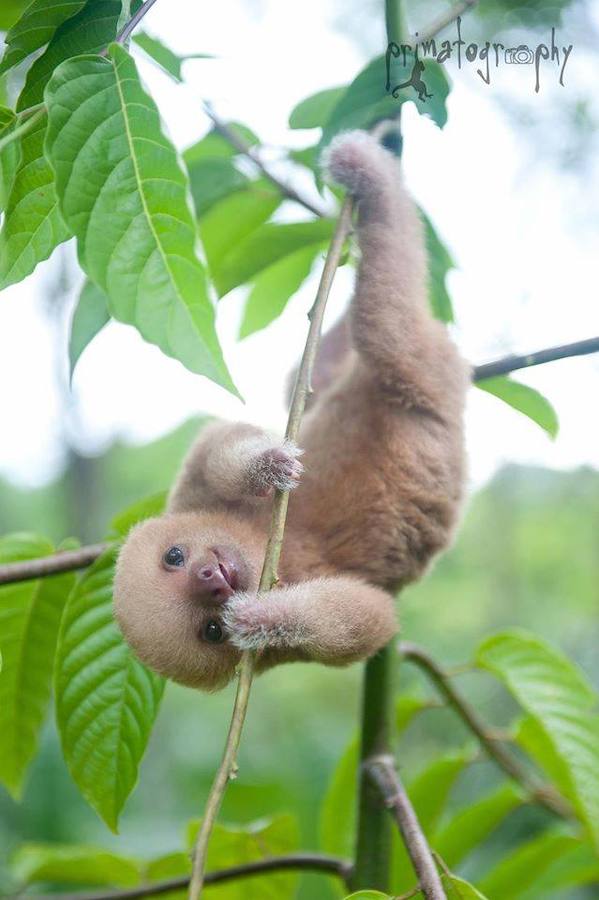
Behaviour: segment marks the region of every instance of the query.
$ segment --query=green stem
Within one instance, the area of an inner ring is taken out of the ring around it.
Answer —
[[[388,43],[394,42],[400,45],[408,33],[405,20],[405,13],[403,0],[385,0],[385,15],[387,39]]]
[[[388,645],[366,663],[363,683],[361,733],[359,788],[355,865],[351,880],[352,890],[366,889],[389,890],[392,822],[381,799],[379,791],[368,775],[363,765],[371,756],[389,755],[392,737],[394,678],[397,662],[392,645]]]

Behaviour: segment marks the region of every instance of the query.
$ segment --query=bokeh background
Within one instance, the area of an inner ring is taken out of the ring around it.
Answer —
[[[534,93],[534,66],[501,66],[484,85],[472,65],[446,65],[452,81],[448,124],[442,132],[407,103],[403,115],[405,177],[409,187],[436,226],[457,263],[448,281],[456,313],[455,341],[473,363],[598,334],[599,235],[597,142],[599,2],[519,3],[485,1],[463,16],[462,31],[469,40],[500,40],[507,45],[549,43],[553,26],[559,46],[574,44],[561,87],[556,64],[542,63],[540,92]],[[160,354],[127,326],[111,323],[86,351],[69,386],[66,347],[69,320],[80,282],[72,246],[65,246],[28,281],[6,290],[0,299],[0,531],[33,530],[59,540],[74,534],[86,542],[102,538],[112,515],[134,500],[168,487],[203,415],[243,418],[280,429],[285,420],[284,378],[303,344],[316,273],[272,326],[240,343],[236,340],[245,294],[235,290],[220,303],[219,327],[230,368],[247,401],[244,405]],[[554,363],[517,376],[552,400],[562,424],[556,441],[490,395],[472,389],[467,418],[471,495],[457,543],[424,582],[405,592],[400,604],[404,636],[427,645],[447,665],[468,662],[481,635],[516,624],[545,636],[577,660],[596,683],[599,675],[599,440],[596,411],[599,392],[599,356]],[[216,59],[186,62],[184,87],[177,87],[140,56],[140,66],[177,145],[184,149],[209,129],[200,101],[209,99],[221,117],[245,122],[259,134],[272,168],[308,192],[314,190],[303,171],[289,170],[280,148],[312,144],[315,135],[287,129],[291,107],[310,93],[347,82],[386,45],[380,0],[306,0],[300,5],[267,0],[225,0],[211,5],[161,0],[148,15],[145,28],[180,53],[215,53]],[[169,684],[137,788],[123,817],[120,836],[111,835],[79,796],[68,777],[50,719],[21,806],[0,791],[0,874],[14,847],[23,840],[86,841],[145,855],[179,848],[184,822],[200,812],[223,741],[232,700],[231,690],[208,697]],[[282,668],[256,682],[240,761],[242,776],[226,797],[223,818],[235,822],[290,809],[300,816],[304,847],[318,846],[318,807],[336,763],[354,732],[359,701],[360,667],[338,672],[305,665]],[[433,708],[412,724],[401,741],[402,767],[413,774],[441,748],[462,747],[466,736],[448,713]],[[481,713],[498,726],[508,723],[512,710],[502,692],[483,676],[464,674],[463,685]],[[522,810],[472,859],[473,874],[534,826],[538,813]],[[458,785],[451,804],[460,805],[495,778],[492,768],[481,762]],[[411,3],[409,23],[413,32],[447,8],[445,3]],[[341,269],[329,310],[329,322],[341,313],[351,290],[351,274]],[[407,665],[399,673],[406,692],[427,690]],[[301,888],[303,898],[322,896],[308,877]],[[589,888],[567,898],[598,896]]]

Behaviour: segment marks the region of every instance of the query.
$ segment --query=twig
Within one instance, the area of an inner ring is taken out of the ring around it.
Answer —
[[[422,669],[445,699],[475,736],[490,758],[511,778],[523,787],[532,800],[543,806],[554,814],[564,818],[571,818],[573,814],[571,807],[563,797],[550,786],[539,782],[504,745],[487,726],[472,707],[456,689],[443,669],[423,648],[410,642],[399,642],[399,652],[403,658],[415,664]]]
[[[134,30],[156,2],[156,0],[145,0],[145,1],[136,13],[131,18],[117,35],[114,41],[119,44],[125,44]]]
[[[100,543],[67,551],[62,551],[52,555],[30,560],[8,563],[0,566],[0,585],[25,581],[80,569],[90,565],[106,550],[112,545],[108,543]]]
[[[205,877],[205,885],[211,885],[277,871],[313,871],[336,876],[346,882],[352,867],[350,861],[322,854],[298,853],[285,856],[267,858],[207,873]],[[56,893],[42,895],[27,895],[28,900],[138,900],[145,897],[157,896],[187,888],[190,879],[186,876],[148,884],[129,889],[94,892]]]
[[[81,568],[91,564],[109,545],[97,544],[72,551],[62,552],[56,555],[39,559],[0,565],[0,584],[4,584],[36,578]],[[511,355],[493,362],[473,367],[472,376],[475,382],[491,377],[565,358],[599,352],[599,337],[539,351],[525,356]]]
[[[228,735],[222,759],[209,795],[194,852],[193,871],[189,892],[190,900],[199,900],[204,882],[204,871],[209,840],[229,780],[234,774],[236,757],[248,705],[254,666],[254,654],[247,651],[242,654],[238,686]],[[344,202],[327,255],[315,301],[309,315],[310,323],[308,334],[294,389],[285,437],[293,441],[297,439],[308,393],[326,304],[336,270],[339,264],[344,243],[351,230],[352,202],[348,197]],[[268,592],[277,581],[277,570],[283,539],[289,496],[288,492],[276,491],[269,535],[259,587],[260,592]]]
[[[544,349],[525,355],[511,355],[492,362],[473,367],[473,381],[479,381],[488,378],[506,374],[516,370],[526,368],[569,357],[591,354],[599,351],[599,337],[596,337],[564,345]]]
[[[462,0],[447,11],[431,22],[423,32],[418,32],[411,36],[409,40],[413,45],[417,42],[421,42],[430,40],[435,37],[444,29],[455,21],[465,12],[477,4],[477,0]]]
[[[248,157],[271,183],[276,186],[283,195],[289,199],[298,203],[317,216],[327,218],[327,211],[300,194],[290,185],[276,176],[266,167],[253,147],[241,137],[226,123],[219,118],[209,103],[204,101],[203,110],[213,123],[215,130],[223,136],[238,152]]]
[[[420,883],[420,888],[426,900],[447,900],[429,845],[418,821],[416,814],[404,788],[395,767],[393,757],[385,755],[371,758],[364,763],[364,768],[378,789],[386,806],[393,816],[399,828],[405,845]]]

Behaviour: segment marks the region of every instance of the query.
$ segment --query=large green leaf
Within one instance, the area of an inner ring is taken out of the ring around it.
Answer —
[[[542,394],[533,388],[506,376],[498,376],[476,382],[477,387],[497,397],[507,404],[528,417],[546,431],[551,438],[555,438],[559,429],[558,417],[552,405]]]
[[[6,208],[8,199],[21,158],[21,150],[19,141],[15,140],[0,149],[0,212]],[[16,117],[13,111],[4,107],[0,107],[0,141],[15,127]]]
[[[56,689],[57,720],[65,759],[72,776],[84,797],[112,829],[116,829],[119,814],[137,779],[139,766],[157,713],[164,686],[164,681],[147,669],[132,655],[120,632],[112,613],[112,585],[115,551],[106,552],[87,572],[70,595],[63,617],[57,656]]]
[[[447,900],[486,900],[486,897],[475,887],[463,879],[453,874],[449,875],[444,874],[441,879],[446,895]],[[489,900],[499,900],[499,896],[491,895]]]
[[[299,289],[309,274],[319,249],[318,245],[312,245],[285,256],[259,273],[253,283],[252,288],[247,300],[240,329],[240,338],[244,338],[266,327],[283,312],[289,300]],[[325,243],[320,246],[324,249]]]
[[[237,148],[214,127],[205,136],[185,150],[184,157],[187,163],[191,164],[211,158],[231,158],[240,154]],[[227,122],[227,127],[232,134],[249,147],[259,144],[259,138],[248,126],[237,122]]]
[[[6,30],[13,26],[17,21],[28,4],[27,0],[2,0],[0,7],[0,30]]]
[[[477,653],[477,664],[490,671],[503,682],[525,710],[534,718],[553,748],[553,754],[561,759],[568,781],[566,794],[574,806],[582,822],[587,826],[595,843],[599,848],[599,715],[595,712],[597,695],[580,671],[562,654],[535,636],[522,632],[506,632],[487,639],[480,646]]]
[[[294,107],[289,118],[289,127],[293,129],[300,129],[323,128],[340,98],[345,92],[346,88],[341,86],[320,91],[306,98]]]
[[[104,50],[116,36],[122,5],[121,0],[88,0],[80,12],[65,21],[56,31],[43,54],[34,62],[28,72],[25,84],[17,103],[17,110],[23,110],[42,102],[44,98],[44,90],[54,71],[62,62],[83,53],[98,53]]]
[[[57,638],[62,611],[76,576],[68,574],[0,587],[0,650],[3,665],[0,680],[0,779],[15,797],[20,795],[26,769],[36,753],[39,732],[46,715],[50,695]],[[53,546],[42,538],[25,534],[6,537],[0,541],[0,562],[9,562],[45,556],[53,552]]]
[[[188,202],[188,183],[172,145],[162,132],[157,108],[141,86],[134,62],[122,47],[112,44],[107,58],[83,57],[65,62],[55,73],[45,93],[50,116],[46,147],[53,166],[63,214],[77,236],[81,266],[107,295],[113,317],[136,326],[142,336],[187,367],[236,392],[222,356],[215,329],[213,306],[208,295],[204,270],[196,253],[196,228]]]
[[[269,266],[296,251],[310,247],[314,248],[315,252],[330,240],[334,224],[331,219],[318,219],[313,221],[281,224],[269,223],[258,228],[235,246],[212,267],[213,279],[221,297],[234,288],[251,280]]]
[[[285,855],[298,849],[299,831],[296,819],[287,813],[266,821],[262,820],[243,826],[228,826],[216,825],[212,832],[207,860],[207,872],[233,865],[240,865],[273,856]],[[279,872],[226,883],[218,887],[218,897],[222,900],[289,900],[296,896],[297,875],[293,873]],[[199,823],[192,822],[189,829],[189,846],[193,846]]]
[[[0,64],[0,75],[17,65],[29,55],[43,47],[50,41],[58,27],[65,21],[76,14],[85,6],[86,0],[33,0],[17,23],[10,30],[6,36],[6,49]]]
[[[44,155],[44,141],[46,130],[47,118],[44,114],[21,139],[21,160],[15,173],[0,236],[0,289],[22,280],[34,270],[38,263],[48,258],[57,245],[69,238],[71,234],[59,211],[52,170]]]
[[[11,872],[17,882],[25,885],[41,882],[96,886],[133,886],[141,881],[141,867],[138,861],[109,852],[99,847],[76,845],[48,844],[33,843],[21,845],[12,859]]]
[[[222,261],[241,241],[266,222],[279,206],[282,200],[280,193],[265,180],[261,180],[252,183],[243,191],[236,192],[215,204],[200,220],[200,233],[211,272],[218,268]]]
[[[161,515],[164,511],[166,500],[166,492],[162,491],[144,498],[136,502],[124,510],[114,517],[111,523],[111,530],[116,533],[118,537],[126,537],[131,528],[140,522],[148,518]]]
[[[222,157],[209,158],[186,161],[189,175],[191,191],[197,216],[201,217],[216,203],[228,195],[244,188],[249,184],[249,179],[237,169],[230,158]]]
[[[71,376],[80,357],[88,345],[110,319],[107,303],[107,298],[101,289],[88,279],[84,284],[79,296],[76,308],[72,319],[69,342],[69,359]]]
[[[538,871],[533,885],[524,891],[520,900],[541,900],[556,891],[590,884],[599,885],[599,854],[590,844],[576,841],[570,848],[558,853],[542,873]]]
[[[449,271],[456,266],[447,249],[440,239],[433,225],[427,216],[422,213],[425,226],[425,232],[429,263],[429,300],[431,311],[436,318],[445,323],[454,322],[454,317],[452,303],[446,285],[446,279]]]
[[[446,99],[449,92],[449,83],[444,69],[436,62],[427,62],[423,76],[429,92],[433,94],[432,98],[421,101],[411,86],[401,90],[397,99],[386,91],[386,73],[385,56],[380,56],[371,61],[347,88],[338,100],[330,114],[323,131],[321,146],[327,145],[337,132],[356,128],[367,129],[379,120],[396,116],[402,103],[409,100],[413,101],[421,114],[429,115],[440,128],[445,125],[447,118]],[[392,60],[392,86],[408,80],[411,69],[411,63],[408,59],[406,68],[402,64],[402,58]]]
[[[530,887],[534,886],[554,861],[581,843],[574,836],[558,832],[547,832],[518,847],[498,863],[480,882],[480,889],[491,898],[497,897],[503,900],[516,900]]]
[[[474,848],[478,847],[505,818],[511,812],[524,802],[524,794],[509,782],[492,793],[456,812],[438,833],[432,838],[432,845],[451,869],[459,864]]]

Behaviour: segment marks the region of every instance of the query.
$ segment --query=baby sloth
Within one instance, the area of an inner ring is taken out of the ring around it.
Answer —
[[[355,294],[346,320],[323,339],[314,380],[317,393],[301,427],[300,448],[246,424],[214,424],[203,429],[170,496],[167,515],[141,523],[131,533],[119,556],[115,581],[115,611],[122,630],[137,655],[153,669],[184,684],[213,691],[230,681],[244,648],[260,650],[257,666],[260,671],[284,661],[304,660],[339,666],[368,657],[389,641],[397,630],[392,592],[422,575],[432,557],[449,543],[458,513],[464,484],[462,417],[468,371],[441,324],[432,319],[427,306],[426,263],[421,222],[401,183],[397,160],[370,135],[353,131],[335,139],[326,159],[330,176],[348,189],[358,203],[357,233],[361,255]],[[277,587],[263,597],[257,593],[275,489],[292,490]]]

